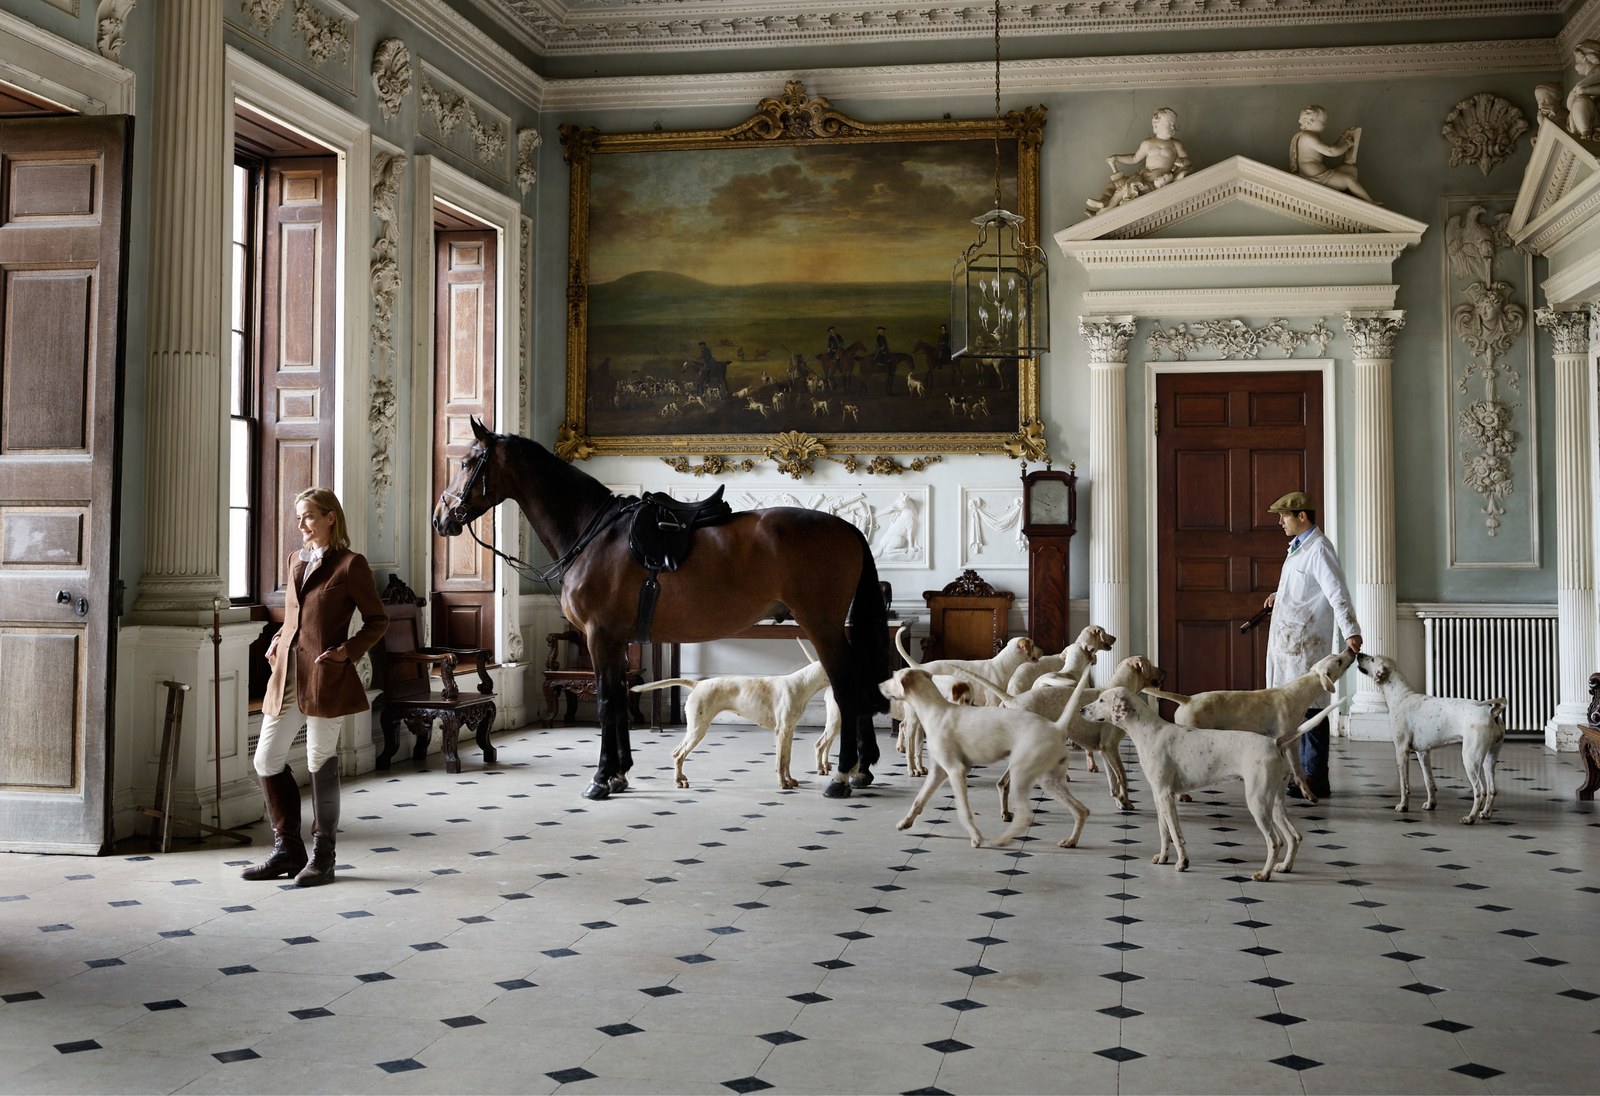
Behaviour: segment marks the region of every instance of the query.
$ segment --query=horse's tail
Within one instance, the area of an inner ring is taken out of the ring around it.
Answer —
[[[848,615],[850,651],[861,710],[869,712],[887,712],[889,703],[877,686],[889,677],[889,660],[888,613],[873,555],[865,536],[856,530],[862,554],[862,563],[855,595]]]

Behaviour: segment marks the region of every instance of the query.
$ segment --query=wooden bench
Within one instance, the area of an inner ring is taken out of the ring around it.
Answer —
[[[497,712],[492,683],[487,670],[491,652],[476,648],[445,648],[422,646],[420,609],[426,602],[393,575],[383,595],[390,623],[374,654],[373,664],[381,695],[376,703],[385,747],[376,759],[376,769],[387,770],[398,747],[398,726],[403,723],[416,737],[411,759],[424,762],[434,722],[439,722],[447,773],[462,771],[457,749],[460,730],[465,726],[475,738],[486,765],[495,763],[498,754],[488,738]],[[479,680],[475,693],[463,695],[455,679],[456,668],[465,662],[475,666]],[[434,688],[434,672],[438,672],[440,687]]]

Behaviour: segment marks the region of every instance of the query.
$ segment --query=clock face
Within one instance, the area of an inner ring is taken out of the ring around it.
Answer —
[[[1035,525],[1066,525],[1069,521],[1069,510],[1068,487],[1064,481],[1057,479],[1045,479],[1033,483],[1029,492],[1028,522]]]

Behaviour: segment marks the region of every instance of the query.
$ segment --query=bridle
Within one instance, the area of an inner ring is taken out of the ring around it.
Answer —
[[[468,474],[463,490],[459,493],[444,489],[439,497],[447,506],[447,515],[451,522],[465,530],[479,546],[508,563],[521,574],[549,586],[559,581],[564,571],[618,511],[619,498],[596,512],[583,532],[569,549],[547,567],[537,567],[482,541],[472,524],[491,508],[486,504],[469,513],[475,491],[487,497],[487,488],[480,490],[480,483],[485,477],[489,460],[488,448],[480,443],[463,458],[462,467]]]

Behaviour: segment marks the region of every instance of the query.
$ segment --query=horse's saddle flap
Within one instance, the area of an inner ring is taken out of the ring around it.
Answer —
[[[660,492],[647,492],[638,503],[630,530],[629,547],[635,559],[650,571],[676,571],[688,556],[691,547],[693,531],[698,528],[723,522],[732,516],[733,510],[723,497],[726,485],[720,485],[712,495],[697,501],[680,501]]]

